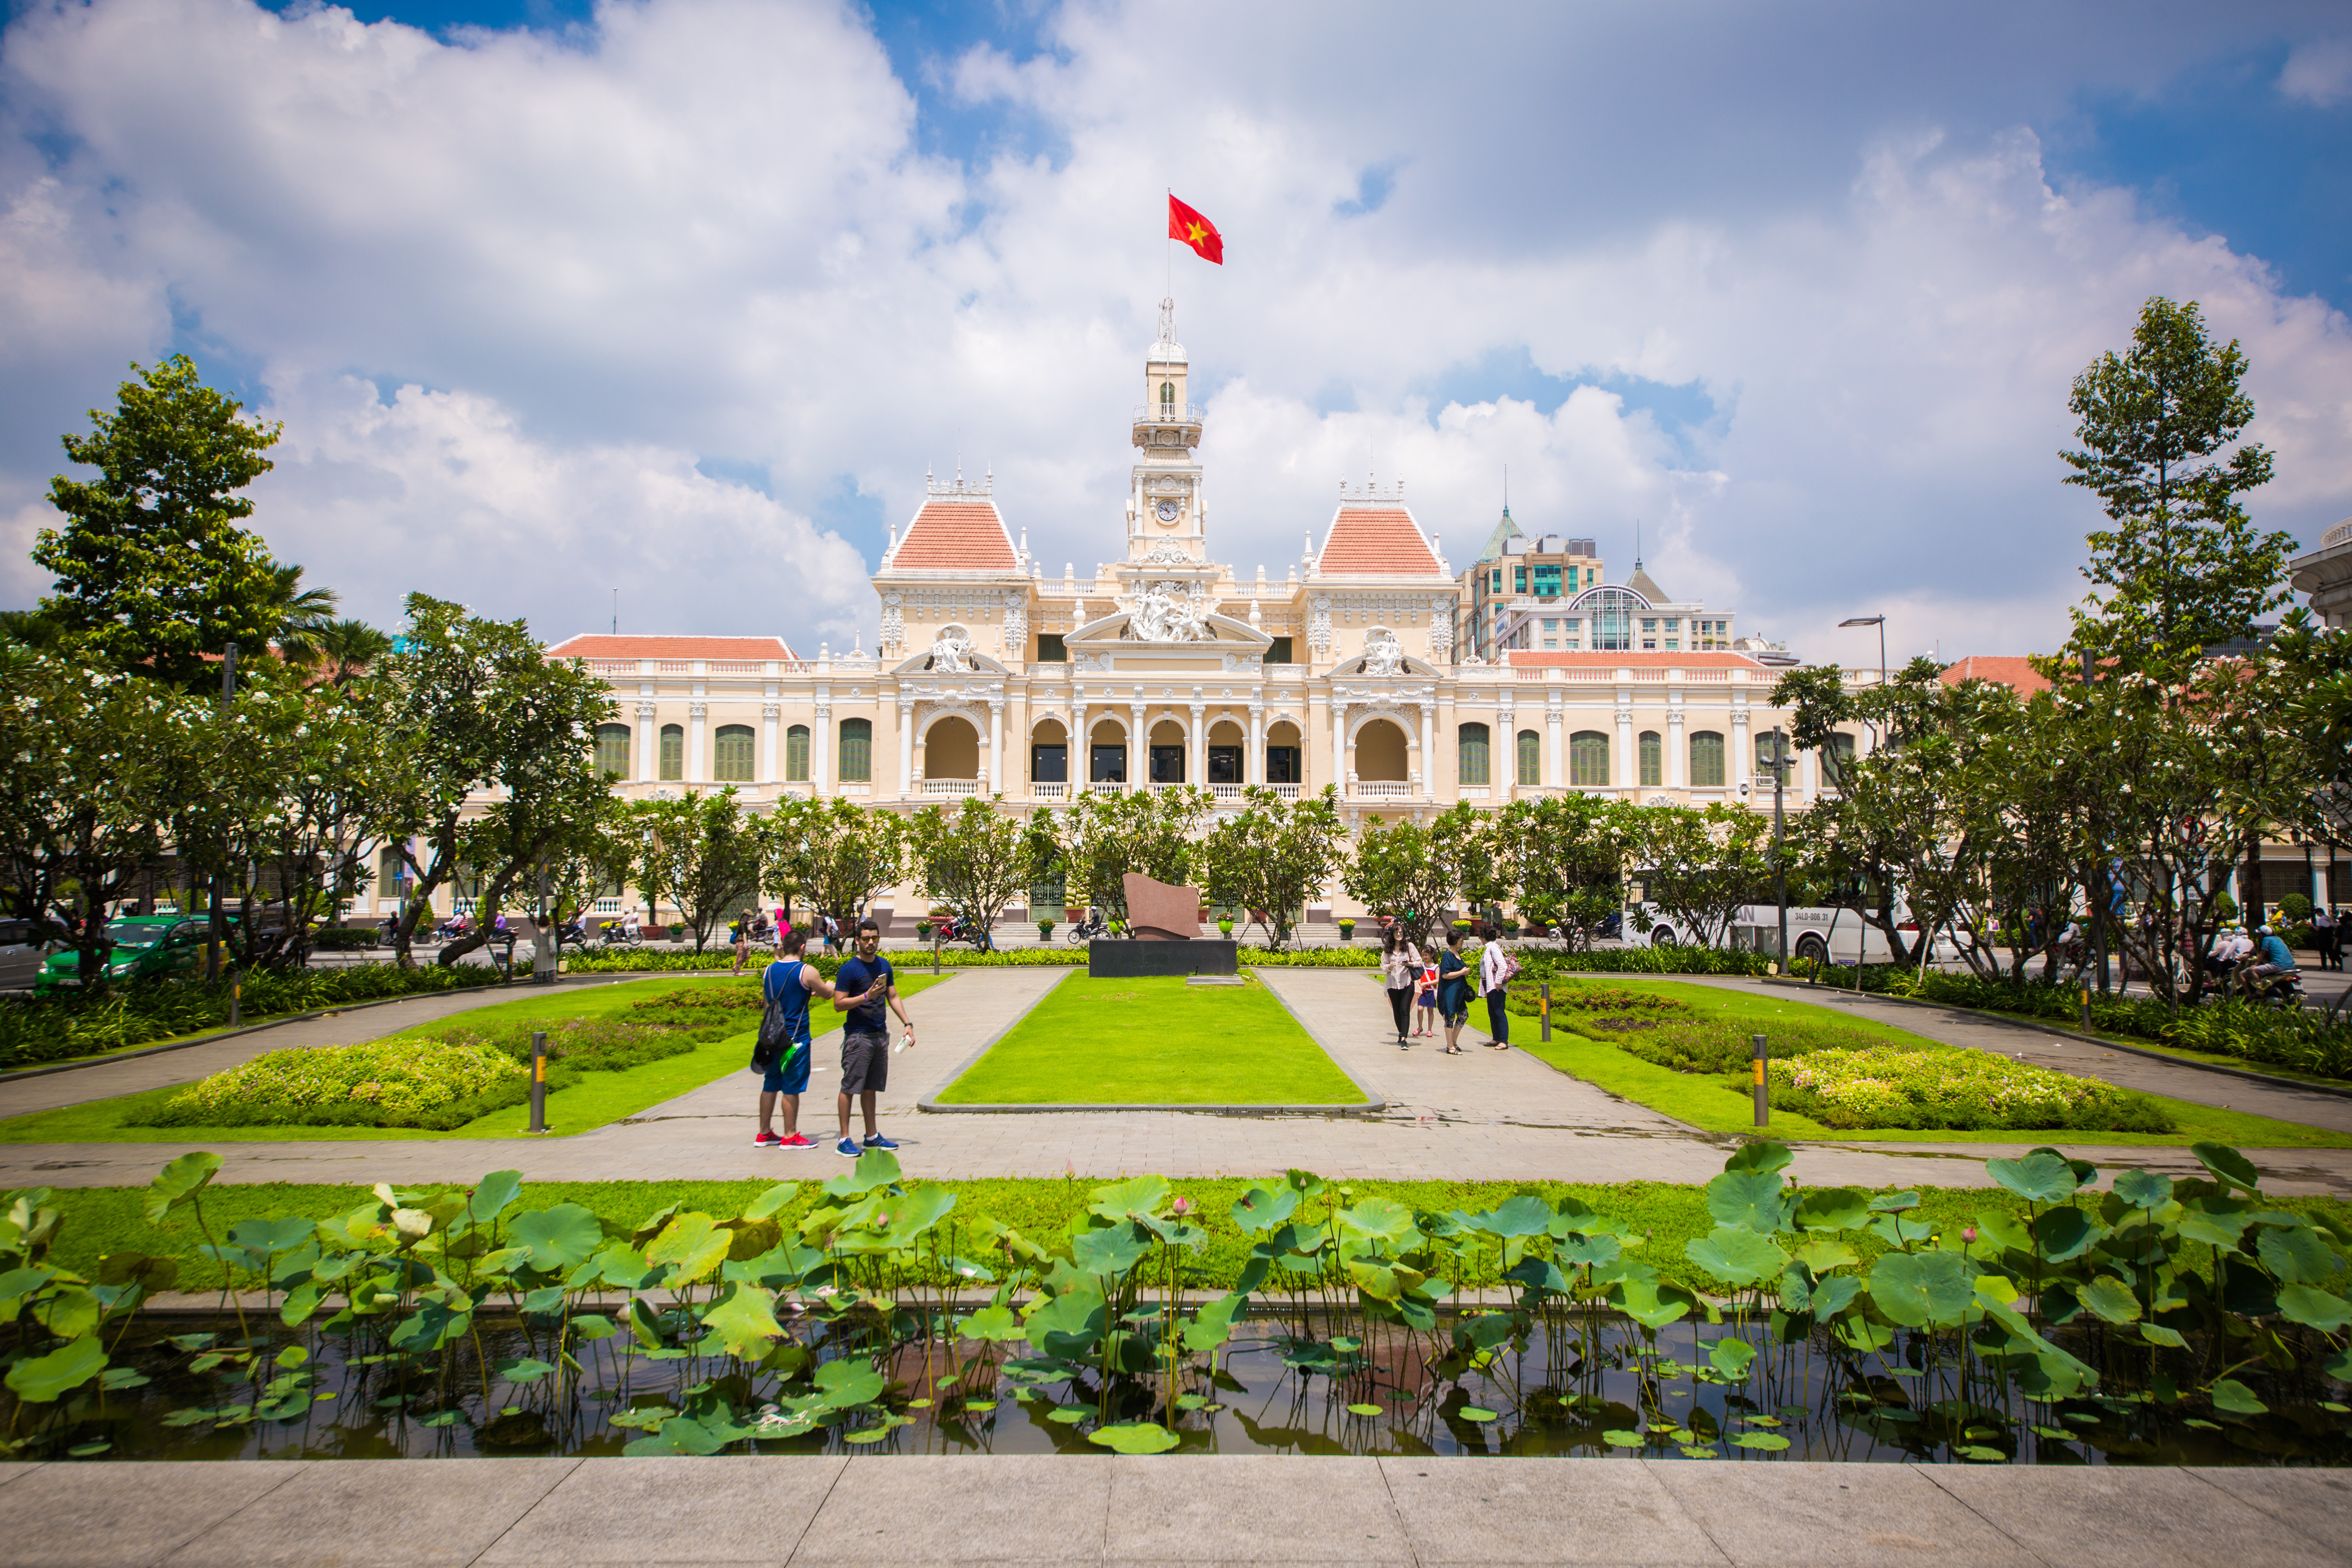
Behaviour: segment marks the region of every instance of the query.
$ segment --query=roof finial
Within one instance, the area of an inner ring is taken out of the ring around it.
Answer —
[[[1160,305],[1159,342],[1172,344],[1175,341],[1172,321],[1173,310],[1173,300],[1172,296],[1163,298]]]
[[[1641,520],[1636,519],[1636,570],[1640,570],[1643,564],[1643,557],[1641,539]]]

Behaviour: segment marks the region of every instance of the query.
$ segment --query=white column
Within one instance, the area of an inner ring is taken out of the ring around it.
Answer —
[[[1141,788],[1148,781],[1148,746],[1145,727],[1146,706],[1133,702],[1130,706],[1130,724],[1128,736],[1128,758],[1129,789]]]
[[[1197,702],[1190,705],[1191,732],[1188,741],[1188,758],[1187,783],[1206,786],[1204,720],[1206,705]]]
[[[778,752],[779,705],[773,701],[763,704],[762,762],[760,780],[772,784],[782,779]]]
[[[1003,728],[1005,700],[999,695],[989,701],[989,789],[999,792],[1004,791]]]
[[[656,721],[657,711],[656,704],[650,700],[642,700],[637,704],[638,731],[636,776],[640,782],[654,782],[657,779],[658,763],[657,728]]]
[[[1685,738],[1685,715],[1681,703],[1681,694],[1677,692],[1672,695],[1664,742],[1666,753],[1664,779],[1668,787],[1679,789],[1686,786],[1686,745]]]
[[[1431,705],[1424,703],[1420,711],[1421,769],[1424,795],[1433,800],[1437,793],[1437,777],[1433,710]],[[1491,775],[1491,745],[1490,742],[1490,779]]]
[[[1739,785],[1751,780],[1755,773],[1755,760],[1748,738],[1748,710],[1744,703],[1732,707],[1729,716],[1730,737],[1728,744],[1730,752],[1727,767],[1727,785],[1737,795]]]
[[[1494,753],[1500,758],[1500,771],[1494,774],[1498,800],[1515,799],[1518,784],[1517,733],[1513,710],[1507,707],[1497,707],[1496,722],[1497,752]]]
[[[1263,785],[1265,782],[1264,726],[1264,712],[1262,705],[1253,704],[1250,709],[1247,748],[1244,774],[1245,781],[1251,785]]]
[[[1817,752],[1809,750],[1799,753],[1803,804],[1809,807],[1816,802],[1818,795]]]
[[[898,715],[900,763],[898,793],[901,799],[912,798],[914,727],[912,718],[912,700],[901,697],[898,706]]]
[[[819,689],[812,723],[809,758],[811,788],[814,795],[820,797],[832,794],[828,758],[831,726],[831,710],[825,699],[830,694],[824,689]]]
[[[1556,786],[1564,786],[1570,782],[1568,773],[1563,765],[1562,746],[1562,713],[1558,708],[1546,710],[1547,739],[1547,782]]]
[[[702,783],[710,781],[709,764],[705,747],[707,726],[707,706],[703,701],[696,700],[689,707],[690,720],[687,763],[684,771],[687,783]]]
[[[1619,697],[1620,706],[1615,710],[1617,765],[1612,770],[1621,787],[1631,788],[1638,786],[1638,756],[1634,741],[1633,714],[1629,703],[1629,694],[1621,691]]]
[[[1351,793],[1352,771],[1348,759],[1346,701],[1334,698],[1329,703],[1331,724],[1331,744],[1333,755],[1333,780],[1340,784],[1340,794],[1343,798]]]

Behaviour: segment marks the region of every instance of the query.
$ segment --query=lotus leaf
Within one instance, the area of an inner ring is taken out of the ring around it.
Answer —
[[[1010,1305],[996,1303],[976,1310],[958,1324],[958,1332],[962,1338],[985,1342],[1013,1342],[1026,1340],[1029,1330],[1017,1319]]]
[[[194,1199],[198,1191],[212,1181],[223,1165],[222,1156],[213,1152],[199,1151],[185,1153],[170,1162],[150,1183],[150,1195],[146,1203],[146,1215],[150,1223],[160,1223],[167,1215]]]
[[[435,1221],[434,1215],[424,1208],[394,1208],[389,1216],[390,1226],[396,1246],[404,1248],[415,1246],[432,1233]]]
[[[1837,1268],[1853,1265],[1859,1261],[1859,1255],[1852,1247],[1843,1241],[1816,1236],[1793,1251],[1792,1258],[1816,1279],[1825,1276]]]
[[[1603,1431],[1602,1437],[1604,1442],[1612,1447],[1638,1449],[1646,1447],[1647,1439],[1643,1433],[1634,1431],[1617,1429]]]
[[[1959,1254],[1933,1252],[1919,1254],[1886,1254],[1878,1259],[1868,1277],[1872,1300],[1891,1323],[1908,1328],[1959,1326],[1975,1302],[1973,1265]]]
[[[1869,1218],[1868,1194],[1857,1188],[1841,1187],[1811,1191],[1800,1197],[1790,1219],[1799,1229],[1839,1231],[1862,1228]]]
[[[1157,1424],[1146,1422],[1129,1422],[1101,1427],[1088,1435],[1088,1441],[1124,1455],[1146,1455],[1164,1452],[1178,1447],[1181,1440],[1177,1436]]]
[[[2253,1164],[2241,1152],[2215,1142],[2200,1142],[2190,1145],[2190,1153],[2225,1187],[2235,1187],[2251,1194],[2258,1193],[2260,1175]]]
[[[2251,1219],[2250,1205],[2223,1195],[2202,1195],[2184,1202],[2183,1212],[2177,1223],[2178,1233],[2184,1238],[2229,1250],[2236,1248]]]
[[[1809,1312],[1811,1309],[1811,1290],[1810,1279],[1805,1270],[1793,1264],[1783,1272],[1779,1287],[1779,1296],[1782,1313],[1791,1316]]]
[[[1119,1221],[1145,1215],[1159,1215],[1168,1205],[1172,1194],[1168,1180],[1157,1175],[1142,1175],[1095,1190],[1088,1212],[1109,1221]]]
[[[2238,1415],[2259,1415],[2266,1413],[2269,1407],[2244,1384],[2232,1379],[2224,1378],[2217,1381],[2211,1388],[2212,1404],[2217,1411]]]
[[[1728,1170],[1709,1181],[1706,1189],[1708,1210],[1718,1226],[1741,1226],[1769,1235],[1778,1228],[1781,1212],[1782,1178],[1775,1172],[1758,1170]]]
[[[1377,1196],[1339,1211],[1336,1217],[1342,1229],[1387,1241],[1399,1251],[1408,1250],[1422,1240],[1409,1208],[1392,1199]],[[1508,1234],[1542,1234],[1540,1223],[1533,1232],[1517,1232]],[[1549,1210],[1544,1210],[1544,1223],[1549,1223]],[[1540,1200],[1528,1200],[1540,1208]]]
[[[696,1212],[677,1215],[646,1248],[645,1257],[649,1266],[671,1268],[666,1282],[674,1289],[697,1282],[716,1270],[726,1259],[731,1242],[731,1233],[719,1230],[709,1215]]]
[[[1059,1424],[1075,1426],[1083,1423],[1095,1413],[1090,1407],[1076,1405],[1055,1407],[1045,1414],[1049,1421]]]
[[[589,1259],[602,1240],[602,1230],[593,1213],[583,1205],[569,1203],[518,1215],[506,1231],[509,1248],[522,1253],[531,1269],[543,1273],[572,1268]],[[625,1282],[631,1287],[639,1281],[632,1278]]]
[[[1525,1258],[1505,1272],[1505,1278],[1536,1290],[1565,1295],[1572,1289],[1570,1281],[1555,1263],[1539,1258]]]
[[[1614,1237],[1572,1234],[1559,1241],[1553,1248],[1555,1259],[1563,1264],[1586,1267],[1603,1265],[1615,1261],[1621,1255],[1621,1246]]]
[[[1790,1439],[1776,1433],[1763,1432],[1744,1432],[1732,1437],[1730,1441],[1733,1446],[1748,1449],[1769,1451],[1785,1450],[1790,1447]]]
[[[1727,1379],[1736,1382],[1743,1380],[1757,1353],[1755,1346],[1741,1339],[1727,1337],[1717,1341],[1707,1347],[1709,1363]]]
[[[719,1221],[717,1228],[730,1236],[727,1261],[730,1263],[747,1263],[768,1255],[778,1247],[782,1240],[781,1229],[772,1219],[751,1219],[740,1218]]]
[[[1456,1409],[1453,1414],[1457,1418],[1477,1424],[1490,1423],[1500,1419],[1496,1412],[1478,1406],[1465,1405]]]
[[[1778,1276],[1789,1262],[1788,1255],[1769,1238],[1753,1231],[1719,1225],[1708,1237],[1685,1243],[1685,1256],[1717,1279],[1735,1287],[1751,1286]]]
[[[1981,1239],[1999,1248],[2030,1254],[2034,1247],[2032,1233],[2018,1216],[2006,1209],[1989,1208],[1977,1211],[1974,1220]]]
[[[1296,1168],[1286,1170],[1285,1179],[1287,1185],[1303,1198],[1317,1196],[1324,1191],[1327,1184],[1324,1179],[1313,1173]]]
[[[93,1332],[75,1338],[49,1353],[18,1362],[6,1372],[5,1385],[27,1403],[53,1402],[70,1391],[98,1376],[107,1368],[108,1357],[101,1338]]]
[[[2077,1298],[2083,1307],[2105,1321],[2120,1325],[2135,1321],[2141,1316],[2141,1305],[2128,1286],[2113,1276],[2100,1274],[2077,1290]]]
[[[785,1331],[773,1315],[772,1297],[758,1287],[739,1282],[730,1285],[702,1312],[702,1327],[719,1341],[730,1354],[747,1360],[761,1360]]]
[[[1099,1295],[1067,1290],[1035,1306],[1028,1314],[1026,1335],[1030,1342],[1047,1356],[1061,1358],[1085,1358],[1093,1354],[1108,1324],[1107,1307]]]
[[[2046,1262],[2064,1262],[2081,1256],[2107,1233],[2080,1210],[2070,1206],[2048,1210],[2035,1217],[2031,1227],[2040,1257]]]
[[[680,1455],[707,1456],[718,1453],[732,1439],[722,1436],[698,1421],[683,1416],[677,1416],[665,1421],[655,1435],[630,1442],[622,1451],[628,1457],[646,1457]]]
[[[2343,1267],[2341,1258],[2329,1249],[2315,1229],[2305,1224],[2292,1228],[2269,1227],[2258,1237],[2256,1249],[2263,1263],[2282,1280],[2317,1285]]]
[[[1777,1141],[1759,1140],[1743,1144],[1727,1159],[1724,1168],[1727,1172],[1740,1171],[1777,1172],[1790,1166],[1794,1156],[1789,1146]]]
[[[1532,1194],[1517,1194],[1482,1215],[1467,1216],[1471,1225],[1484,1233],[1501,1237],[1528,1237],[1549,1233],[1555,1213],[1544,1200]],[[1390,1200],[1373,1199],[1372,1203],[1386,1203]]]
[[[459,1226],[488,1226],[517,1199],[521,1190],[522,1179],[520,1171],[508,1170],[491,1173],[482,1177],[467,1198],[458,1219]]]
[[[760,1194],[745,1206],[741,1217],[755,1220],[772,1219],[792,1202],[800,1189],[797,1183],[786,1182],[771,1187]]]
[[[2044,1205],[2064,1202],[2078,1190],[2080,1184],[2068,1159],[2053,1151],[2040,1150],[2018,1159],[1996,1159],[1986,1161],[1986,1171],[1999,1185],[2032,1204]]]
[[[1073,1238],[1071,1255],[1079,1268],[1097,1276],[1110,1278],[1122,1277],[1150,1251],[1154,1238],[1149,1230],[1131,1222],[1124,1222],[1086,1232]]]
[[[1610,1301],[1647,1329],[1654,1331],[1681,1319],[1699,1304],[1695,1295],[1680,1287],[1650,1279],[1628,1278],[1613,1283],[1608,1293]]]
[[[314,1239],[316,1227],[310,1220],[297,1216],[284,1216],[275,1219],[254,1219],[242,1221],[230,1227],[228,1237],[232,1243],[251,1252],[265,1256],[291,1251]]]
[[[814,1384],[832,1409],[849,1409],[870,1402],[882,1394],[887,1383],[882,1373],[866,1361],[844,1358],[820,1363],[814,1373]]]
[[[495,1369],[499,1375],[511,1384],[527,1384],[540,1381],[552,1373],[555,1369],[551,1363],[529,1358],[514,1358],[499,1361]]]
[[[2279,1312],[2292,1321],[2326,1332],[2335,1332],[2352,1323],[2352,1307],[2336,1295],[2300,1283],[2288,1283],[2278,1291]]]
[[[2154,1211],[2173,1198],[2174,1184],[2169,1176],[2144,1170],[2127,1170],[2117,1173],[2113,1184],[2113,1194],[2133,1208]]]
[[[2168,1348],[2184,1348],[2188,1341],[2179,1331],[2157,1323],[2141,1323],[2139,1331],[2144,1341],[2152,1345]],[[2164,1397],[2159,1388],[2159,1396]]]
[[[1595,1228],[1607,1223],[1595,1210],[1581,1201],[1571,1197],[1564,1197],[1559,1203],[1554,1216],[1546,1228],[1556,1237],[1590,1233]]]
[[[656,1350],[663,1345],[666,1336],[659,1314],[643,1299],[632,1299],[628,1304],[627,1312],[630,1329],[640,1346],[646,1350]]]
[[[1188,1351],[1201,1354],[1210,1353],[1224,1345],[1231,1338],[1235,1322],[1247,1300],[1243,1293],[1234,1292],[1214,1301],[1202,1304],[1181,1331],[1181,1342]]]
[[[1768,1428],[1780,1426],[1783,1423],[1780,1418],[1763,1415],[1747,1415],[1740,1417],[1744,1425]]]
[[[1244,1235],[1256,1235],[1283,1223],[1297,1209],[1300,1200],[1298,1191],[1286,1184],[1279,1188],[1253,1187],[1232,1205],[1231,1217]]]

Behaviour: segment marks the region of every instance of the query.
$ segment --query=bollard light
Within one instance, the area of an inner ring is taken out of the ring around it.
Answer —
[[[1761,1033],[1751,1036],[1754,1068],[1753,1093],[1755,1125],[1760,1129],[1769,1126],[1769,1076],[1768,1072],[1769,1052],[1768,1037]]]
[[[1546,982],[1538,985],[1538,995],[1541,1041],[1549,1043],[1552,1037],[1551,1003],[1549,984]]]
[[[530,1133],[544,1133],[547,1130],[544,1113],[546,1078],[546,1036],[544,1032],[533,1031],[530,1040]]]

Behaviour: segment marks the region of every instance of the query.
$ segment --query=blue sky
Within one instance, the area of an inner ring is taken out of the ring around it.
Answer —
[[[273,547],[383,622],[410,588],[464,592],[560,636],[623,588],[623,627],[869,639],[877,609],[864,578],[933,468],[993,469],[1004,514],[1053,570],[1116,555],[1135,384],[1167,264],[1159,203],[1171,186],[1224,230],[1227,266],[1176,258],[1178,322],[1206,405],[1217,553],[1278,577],[1329,517],[1334,479],[1403,477],[1423,524],[1458,553],[1490,530],[1506,468],[1523,527],[1598,539],[1612,567],[1630,564],[1637,525],[1653,574],[1805,651],[1842,647],[1834,621],[1866,600],[1920,647],[2004,654],[2056,641],[2095,511],[2060,484],[2067,383],[2158,293],[2201,300],[2221,333],[2242,338],[2280,478],[2254,499],[2258,520],[2312,539],[2352,503],[2352,14],[2301,0],[1896,7],[1854,0],[1642,7],[1503,4],[1478,10],[1192,0],[1179,26],[1146,0],[846,6],[818,0],[494,0],[252,12],[253,0],[16,0],[0,40],[0,601],[29,604],[45,586],[24,563],[61,432],[110,396],[125,363],[177,348],[287,431],[256,517]]]

